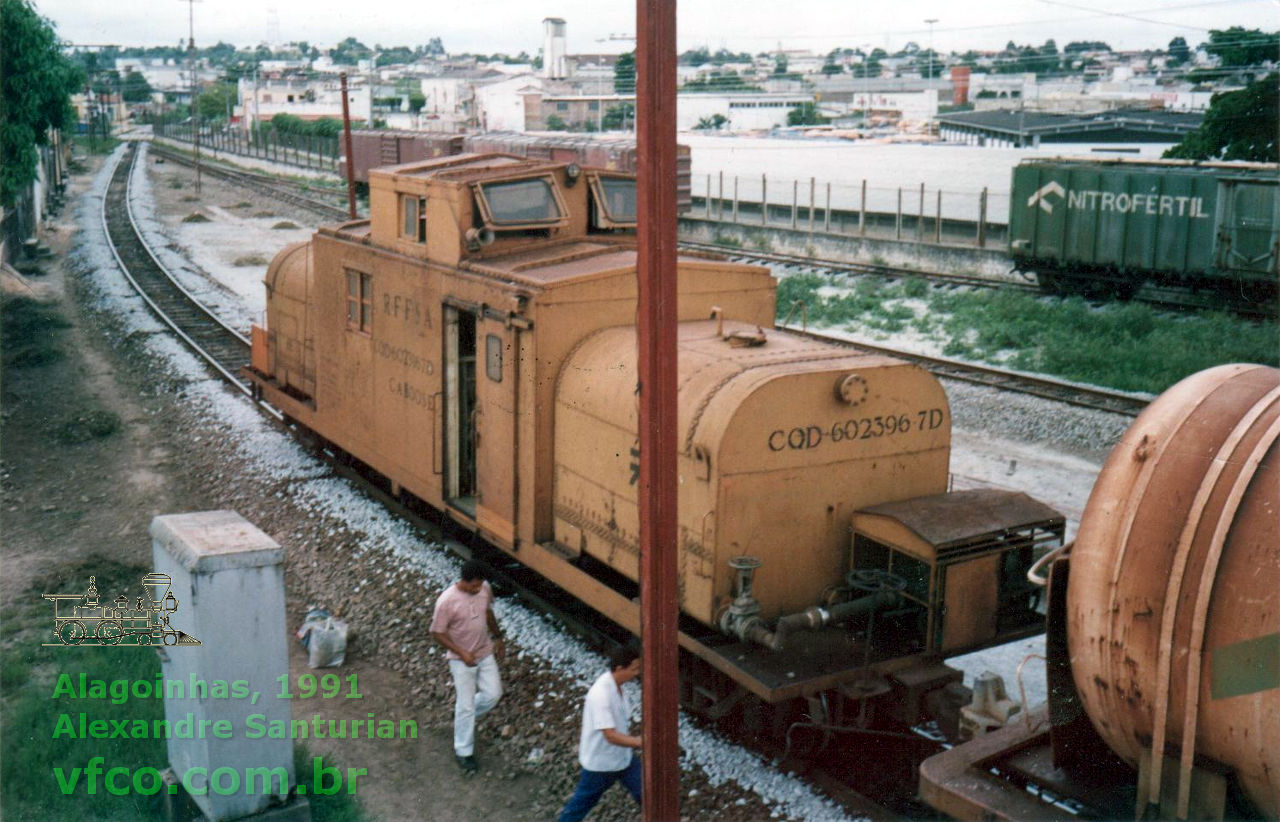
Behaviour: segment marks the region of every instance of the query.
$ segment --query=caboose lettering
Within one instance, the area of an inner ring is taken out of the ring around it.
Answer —
[[[388,477],[401,492],[437,508],[622,626],[638,633],[639,552],[635,184],[626,174],[488,153],[446,157],[370,171],[370,219],[321,228],[309,243],[282,251],[268,268],[267,330],[256,329],[250,377],[266,399],[293,420]],[[772,704],[820,694],[829,706],[891,693],[895,676],[908,678],[917,698],[959,676],[938,663],[942,651],[973,650],[1037,630],[1016,573],[1062,535],[1063,519],[1042,505],[1013,504],[1005,492],[978,492],[987,514],[965,522],[993,536],[945,563],[924,547],[913,560],[891,547],[907,526],[886,526],[876,549],[856,560],[850,534],[855,513],[888,503],[947,495],[951,432],[947,397],[933,375],[900,360],[788,333],[774,327],[776,282],[767,269],[687,252],[678,258],[679,603],[685,617],[680,634],[690,707],[726,712],[747,693]],[[966,589],[979,589],[1013,616],[999,623],[977,620],[962,632],[942,608],[959,609]],[[368,274],[371,294],[355,289],[395,321],[353,326],[348,270]],[[918,595],[899,579],[924,573],[932,587]],[[425,230],[404,231],[406,202]],[[851,689],[853,680],[883,682],[884,688]]]

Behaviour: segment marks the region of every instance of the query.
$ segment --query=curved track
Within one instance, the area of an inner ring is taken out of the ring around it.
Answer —
[[[166,270],[146,246],[129,206],[128,184],[138,151],[132,150],[117,163],[103,204],[102,221],[114,254],[126,276],[159,318],[224,379],[248,396],[254,395],[238,372],[249,359],[249,343],[206,310]],[[495,571],[495,587],[501,595],[514,594],[538,611],[552,615],[568,630],[598,648],[626,640],[621,631],[608,626],[585,605],[539,577],[503,553],[480,542],[475,535],[450,522],[443,514],[401,494],[385,479],[339,447],[299,428],[295,433],[338,474],[356,482],[368,495],[430,537],[442,540],[448,550],[463,557],[482,556]],[[1079,401],[1080,387],[942,360],[910,356],[893,350],[854,344],[803,331],[797,331],[823,340],[915,360],[943,376],[975,382],[1124,413],[1136,411]],[[853,814],[882,816],[890,812],[881,802],[851,789],[842,770],[850,764],[838,759],[809,761],[786,758],[787,765],[805,771],[806,777]],[[785,753],[757,740],[741,739],[740,743],[773,757]],[[935,744],[924,737],[903,736],[908,749]],[[288,420],[265,403],[256,402],[263,411],[288,424]],[[1062,390],[1077,392],[1074,398],[1063,397]],[[1143,402],[1124,397],[1135,408]]]
[[[1014,372],[947,359],[914,354],[896,349],[848,341],[811,331],[787,327],[790,331],[835,344],[871,351],[915,362],[938,376],[1030,395],[1075,406],[1135,416],[1149,403],[1150,397],[1092,387],[1046,377]],[[216,166],[204,166],[205,173],[257,189],[309,209],[323,217],[345,219],[346,211],[291,192],[284,182],[269,175],[231,170]],[[830,263],[786,255],[745,253],[730,253],[730,259],[772,262],[835,271],[893,277],[915,276],[915,274],[884,266]],[[974,277],[936,275],[943,281],[953,285],[980,285],[991,288],[992,281]],[[682,246],[725,253],[725,248],[685,242]],[[164,156],[192,166],[191,160],[176,152],[163,150]],[[1038,287],[1029,284],[1007,283],[1008,287],[1036,292]],[[248,358],[247,347],[231,372],[235,372]]]
[[[249,341],[203,306],[160,262],[143,239],[133,213],[129,185],[138,152],[135,146],[128,149],[118,160],[102,203],[101,218],[109,246],[123,273],[157,317],[174,331],[194,353],[213,367],[222,378],[245,394],[251,394],[250,383],[238,374],[249,355]]]

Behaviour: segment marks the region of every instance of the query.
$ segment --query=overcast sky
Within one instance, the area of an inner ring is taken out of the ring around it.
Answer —
[[[1192,47],[1206,39],[1208,30],[1236,25],[1272,31],[1280,25],[1280,0],[1013,0],[898,0],[889,3],[860,0],[810,0],[795,3],[755,0],[685,0],[678,5],[679,50],[702,46],[755,53],[781,47],[825,52],[836,46],[874,46],[896,51],[911,40],[927,48],[931,37],[928,19],[936,19],[931,39],[938,51],[1002,48],[1008,40],[1037,45],[1052,37],[1060,48],[1072,40],[1104,40],[1116,49],[1164,48],[1172,37],[1182,35]],[[567,20],[569,53],[626,51],[632,43],[610,37],[634,35],[635,5],[628,0],[481,0],[472,3],[431,0],[195,0],[195,44],[202,47],[221,40],[240,46],[300,40],[329,46],[350,34],[369,45],[417,45],[439,36],[450,53],[537,52],[542,42],[541,19],[552,15]],[[55,22],[62,39],[77,44],[176,45],[188,35],[188,0],[35,0],[38,11]]]

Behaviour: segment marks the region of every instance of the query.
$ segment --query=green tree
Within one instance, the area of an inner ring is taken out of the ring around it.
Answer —
[[[776,58],[773,73],[775,75],[783,75],[787,74],[789,65],[787,56],[783,53],[779,53]]]
[[[1216,94],[1211,98],[1210,106],[1200,127],[1186,135],[1181,142],[1165,152],[1165,158],[1200,160],[1219,159],[1279,163],[1276,113],[1280,105],[1280,75],[1274,72],[1239,91]]]
[[[208,88],[197,96],[197,111],[202,120],[219,121],[227,119],[228,113],[235,105],[237,97],[237,87],[229,83],[218,83]]]
[[[1201,45],[1205,51],[1220,58],[1222,69],[1251,66],[1264,62],[1280,62],[1280,35],[1273,33],[1265,33],[1260,30],[1240,27],[1232,27],[1225,30],[1210,30],[1209,41]]]
[[[416,114],[425,106],[426,98],[421,92],[411,92],[408,97],[409,107],[410,111]]]
[[[1168,45],[1169,65],[1172,66],[1180,65],[1187,62],[1191,56],[1191,52],[1185,40],[1182,36],[1175,36],[1170,41]]]
[[[816,125],[828,122],[827,118],[820,115],[817,110],[816,104],[812,102],[804,102],[791,109],[787,115],[787,126]]]
[[[602,128],[606,130],[623,130],[628,123],[634,123],[635,113],[634,106],[629,103],[617,106],[611,106],[605,112],[602,118]]]
[[[697,130],[718,130],[729,122],[728,118],[721,114],[717,113],[707,117],[702,117],[694,128]]]
[[[330,55],[334,62],[343,65],[353,65],[359,61],[368,59],[372,54],[372,50],[353,37],[347,37],[331,50]]]
[[[0,0],[0,17],[3,21],[3,35],[0,39],[0,99],[3,103],[3,114],[0,118],[0,204],[11,205],[17,194],[35,179],[38,159],[36,146],[47,144],[50,129],[65,129],[75,122],[75,113],[70,104],[70,95],[81,86],[84,76],[82,70],[62,53],[52,23],[39,15],[29,0]]]
[[[843,66],[835,62],[835,51],[828,55],[821,69],[821,73],[828,76],[843,73]]]
[[[562,118],[555,114],[551,114],[546,119],[545,125],[547,130],[552,131],[565,131],[569,129],[566,123]]]
[[[413,62],[416,56],[412,49],[404,46],[398,46],[380,50],[376,59],[376,65],[379,67],[397,64],[405,64]]]
[[[616,94],[623,95],[635,94],[636,90],[636,72],[635,53],[633,51],[619,55],[614,66],[614,89]]]
[[[143,75],[137,71],[129,71],[122,82],[122,96],[124,101],[132,103],[141,103],[149,101],[153,90]]]

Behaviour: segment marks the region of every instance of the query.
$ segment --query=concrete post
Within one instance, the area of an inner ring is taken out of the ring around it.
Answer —
[[[940,244],[942,235],[942,190],[938,189],[936,193],[935,232],[935,243]]]
[[[988,189],[984,187],[980,196],[978,227],[977,226],[979,248],[985,248],[986,236],[986,225],[987,211]]]
[[[291,739],[248,738],[250,714],[268,724],[280,720],[283,728],[291,728],[290,700],[277,698],[282,688],[279,678],[289,673],[281,546],[232,510],[157,516],[150,525],[155,573],[169,577],[179,612],[178,621],[199,644],[188,644],[183,637],[162,652],[162,679],[167,683],[182,683],[182,696],[166,687],[165,717],[174,729],[181,723],[203,728],[202,722],[222,723],[228,734],[204,733],[181,739],[172,734],[166,745],[170,766],[181,781],[193,768],[203,768],[182,783],[197,790],[191,797],[209,822],[234,819],[266,810],[273,802],[285,800],[295,780]],[[259,782],[250,794],[246,779],[247,768],[261,768],[275,775],[265,787]],[[239,788],[228,793],[229,772],[236,772]]]
[[[762,185],[761,208],[761,224],[766,226],[767,222],[767,176],[762,173]]]
[[[923,219],[925,203],[925,184],[921,182],[919,194],[919,203],[917,216],[916,233],[917,242],[922,242],[924,234],[924,227]]]
[[[711,185],[711,174],[707,175],[704,203],[705,209],[705,215],[707,219],[711,219],[711,196],[712,192]]]
[[[824,215],[824,232],[830,233],[831,201],[831,184],[829,181],[826,185],[826,195]]]
[[[895,225],[895,239],[902,240],[902,189],[900,186],[897,191],[897,201]]]
[[[866,227],[865,222],[867,202],[867,181],[864,179],[861,186],[861,203],[859,213],[859,235],[865,238],[865,231]]]
[[[738,222],[739,214],[739,186],[738,177],[735,175],[733,179],[733,192],[732,215],[732,220],[735,224]]]
[[[815,178],[810,177],[809,196],[808,223],[808,230],[810,234],[814,231],[815,211],[815,187],[816,185]]]
[[[798,195],[798,180],[793,180],[793,199],[791,211],[791,227],[794,231],[797,227]]]
[[[722,221],[723,217],[724,191],[724,176],[723,171],[720,171],[718,177],[718,192],[716,213],[717,215],[717,220]]]

